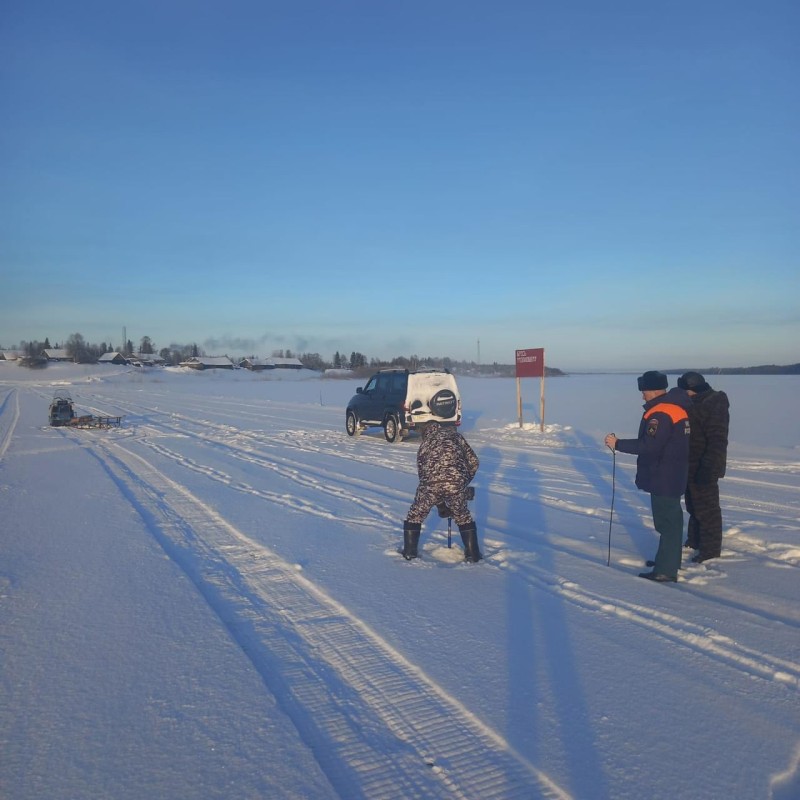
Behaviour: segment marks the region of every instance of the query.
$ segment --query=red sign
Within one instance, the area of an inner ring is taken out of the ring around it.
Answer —
[[[544,377],[544,348],[516,350],[516,377]]]

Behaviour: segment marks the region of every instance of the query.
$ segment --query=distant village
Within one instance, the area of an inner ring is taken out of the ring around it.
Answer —
[[[480,374],[498,376],[514,376],[514,364],[480,364],[443,357],[399,356],[390,360],[371,359],[356,350],[348,355],[337,351],[329,361],[317,353],[294,354],[289,350],[277,350],[267,357],[254,356],[206,355],[198,345],[172,345],[158,350],[148,335],[142,338],[137,349],[129,339],[121,350],[105,343],[94,345],[86,342],[81,334],[72,334],[64,344],[51,345],[48,337],[43,341],[22,342],[17,348],[0,349],[0,361],[14,361],[22,367],[41,368],[55,362],[122,365],[138,368],[177,366],[195,370],[234,369],[247,369],[253,371],[306,369],[332,375],[364,375],[381,368],[391,367],[411,369],[430,368],[441,368],[464,374]],[[563,375],[559,369],[546,368],[546,375]]]
[[[46,366],[50,363],[58,362],[109,364],[139,367],[165,366],[167,363],[165,358],[159,354],[139,353],[123,353],[119,351],[111,351],[104,353],[94,361],[78,361],[64,348],[47,348],[35,356],[21,355],[18,351],[8,350],[0,351],[0,360],[16,361],[22,366],[37,367]],[[286,369],[301,369],[305,368],[300,359],[283,357],[255,358],[244,358],[236,362],[227,356],[191,356],[176,365],[199,370],[208,369],[225,369],[244,368],[256,371],[279,368]]]
[[[179,354],[173,351],[157,353],[145,350],[135,351],[126,347],[125,352],[118,350],[108,350],[99,354],[88,352],[77,354],[72,348],[60,347],[44,347],[33,352],[25,349],[0,349],[0,361],[13,361],[21,366],[35,368],[44,367],[51,363],[64,362],[86,364],[98,364],[123,365],[138,368],[161,366],[179,366],[197,370],[242,368],[257,371],[277,369],[289,369],[300,370],[308,367],[299,359],[293,356],[275,355],[264,358],[252,356],[237,359],[226,356],[209,356],[202,354],[191,355]]]
[[[347,355],[337,351],[329,361],[317,353],[294,354],[289,350],[277,350],[267,357],[249,356],[208,355],[197,345],[173,345],[157,350],[149,336],[143,336],[137,349],[129,339],[121,350],[106,344],[88,344],[80,333],[71,335],[65,343],[51,346],[49,340],[22,342],[16,347],[5,349],[0,346],[0,362],[15,362],[22,367],[41,368],[55,362],[124,365],[136,368],[178,366],[193,370],[244,369],[254,371],[306,369],[335,376],[364,376],[378,369],[391,367],[410,369],[434,368],[445,369],[462,374],[508,377],[515,376],[515,365],[495,362],[485,364],[442,357],[399,356],[388,360],[369,358],[356,350]],[[668,374],[680,374],[690,369],[709,375],[720,374],[789,375],[800,374],[800,363],[785,365],[766,365],[726,368],[692,365],[662,370]],[[546,377],[559,377],[568,374],[557,368],[545,366]]]

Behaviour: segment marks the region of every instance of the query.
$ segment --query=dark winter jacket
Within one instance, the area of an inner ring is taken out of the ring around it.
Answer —
[[[689,410],[691,406],[691,398],[684,389],[674,388],[644,404],[644,412],[640,425],[637,439],[618,439],[615,446],[618,451],[637,455],[636,487],[644,491],[659,496],[679,497],[685,493],[688,474],[688,464],[690,440]]]
[[[477,472],[479,464],[478,457],[464,438],[454,426],[432,422],[427,424],[417,455],[417,466],[420,483],[428,485],[442,483],[466,486],[474,477]]]
[[[692,397],[692,404],[689,410],[691,429],[689,457],[689,481],[698,484],[709,484],[725,476],[729,425],[729,401],[725,392],[709,389]]]

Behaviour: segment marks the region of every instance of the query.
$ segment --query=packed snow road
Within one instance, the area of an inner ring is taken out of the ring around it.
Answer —
[[[800,674],[797,566],[800,562],[798,464],[790,459],[734,458],[723,489],[726,521],[725,557],[711,566],[687,565],[677,587],[652,586],[634,577],[654,548],[647,498],[631,488],[631,464],[618,461],[609,569],[610,456],[590,426],[549,425],[544,433],[510,424],[470,383],[477,413],[466,416],[464,431],[481,458],[474,509],[486,561],[476,566],[461,564],[458,533],[448,548],[446,522],[431,515],[424,526],[421,563],[406,564],[395,552],[415,485],[415,440],[389,446],[378,432],[351,439],[344,434],[343,402],[353,386],[324,381],[227,382],[208,376],[167,376],[162,379],[127,378],[75,381],[72,398],[86,413],[125,415],[120,430],[84,431],[46,427],[46,410],[53,386],[45,382],[1,388],[0,459],[4,506],[18,519],[7,534],[10,559],[3,596],[12,614],[8,643],[26,619],[45,637],[55,632],[16,592],[25,559],[35,557],[53,582],[64,579],[48,548],[60,521],[59,559],[73,546],[88,547],[80,580],[114,605],[135,602],[157,630],[166,608],[190,621],[198,646],[181,670],[140,630],[133,642],[149,657],[154,681],[164,669],[178,685],[198,671],[197,660],[226,674],[222,686],[204,676],[208,737],[223,742],[212,771],[197,744],[205,713],[196,705],[176,723],[186,741],[170,779],[142,732],[152,724],[152,707],[101,720],[127,744],[128,761],[153,774],[141,778],[183,797],[241,797],[639,798],[644,775],[650,797],[766,797],[797,788],[795,755]],[[20,782],[18,797],[33,797],[60,760],[73,761],[74,744],[58,739],[16,679],[26,660],[20,655],[6,668],[12,760],[0,773],[5,782]],[[692,773],[663,770],[665,742],[689,763],[701,745],[714,754],[714,784],[705,787]],[[141,548],[129,569],[142,568],[157,604],[124,579],[119,557],[97,555],[125,530],[124,549]],[[74,676],[50,682],[71,688],[52,713],[82,710],[86,723],[95,722],[90,676],[86,687]],[[22,775],[28,753],[48,730],[54,738],[35,785]],[[157,550],[180,580],[168,589],[149,559]],[[250,702],[252,729],[232,731],[232,719]],[[90,745],[80,753],[93,772],[109,780]],[[29,490],[33,475],[49,489],[37,498]],[[135,777],[129,789],[108,796],[141,797]],[[65,505],[27,512],[27,503]],[[240,769],[220,775],[227,758]],[[92,609],[82,608],[83,623],[91,627]],[[68,557],[77,571],[83,562],[74,551]],[[90,780],[73,767],[75,785]]]

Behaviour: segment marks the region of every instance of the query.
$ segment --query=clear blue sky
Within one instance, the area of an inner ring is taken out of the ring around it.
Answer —
[[[48,336],[53,343],[79,331],[92,343],[150,336],[157,347],[197,341],[209,354],[266,355],[278,348],[331,355],[356,350],[369,356],[451,355],[483,362],[512,362],[516,348],[545,347],[547,364],[564,368],[720,366],[800,362],[800,3],[789,1],[566,2],[442,0],[305,1],[103,0],[6,0],[0,13],[0,346]]]

